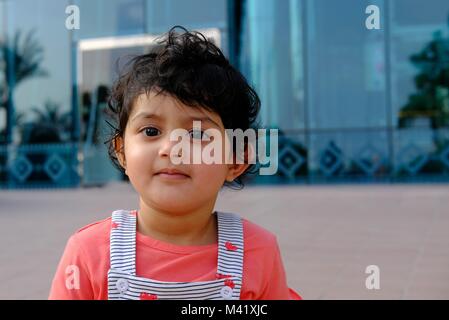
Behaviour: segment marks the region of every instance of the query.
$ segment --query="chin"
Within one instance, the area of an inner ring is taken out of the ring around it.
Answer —
[[[185,206],[181,205],[176,205],[164,203],[157,203],[157,207],[164,212],[169,213],[172,215],[182,215],[183,212],[188,212],[189,210],[189,208]]]
[[[195,208],[195,206],[191,201],[191,196],[187,199],[183,199],[183,197],[179,195],[168,194],[168,193],[164,194],[160,194],[161,192],[160,190],[157,195],[152,194],[150,198],[152,203],[160,209],[164,211],[176,213],[176,212],[180,212]]]

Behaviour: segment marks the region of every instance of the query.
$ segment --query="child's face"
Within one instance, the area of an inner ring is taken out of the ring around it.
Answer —
[[[179,142],[170,140],[170,133],[176,129],[192,130],[194,119],[210,119],[201,121],[201,130],[214,128],[220,131],[222,137],[226,140],[225,128],[219,115],[203,108],[195,108],[184,105],[176,99],[163,93],[157,95],[153,90],[149,95],[141,94],[136,100],[128,120],[123,140],[119,138],[117,142],[118,150],[124,142],[124,156],[118,152],[117,156],[120,162],[125,169],[130,181],[140,196],[141,200],[148,206],[162,210],[176,212],[181,212],[198,209],[203,206],[213,207],[218,193],[225,180],[231,181],[242,173],[248,165],[243,164],[182,164],[176,165],[171,162],[170,157],[171,149]],[[186,175],[173,175],[161,173],[163,169],[176,169]],[[192,142],[203,145],[208,142]]]

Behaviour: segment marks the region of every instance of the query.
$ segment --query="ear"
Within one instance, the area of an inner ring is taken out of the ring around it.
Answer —
[[[249,164],[255,163],[255,154],[253,144],[249,143],[245,145],[244,158],[243,164],[240,164],[236,163],[236,157],[238,157],[238,155],[234,155],[234,163],[229,165],[228,166],[228,172],[226,176],[226,181],[231,182],[245,172],[245,170],[251,165]]]
[[[227,182],[231,182],[242,174],[249,166],[249,164],[231,164],[233,165],[229,165],[229,167],[228,172],[226,176],[226,180]]]
[[[113,140],[113,142],[115,154],[121,166],[125,171],[126,174],[126,162],[124,150],[124,141],[123,137],[119,136],[116,136]]]

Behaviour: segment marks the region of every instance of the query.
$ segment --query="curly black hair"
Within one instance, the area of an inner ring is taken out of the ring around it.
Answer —
[[[151,90],[168,94],[188,106],[195,107],[203,107],[219,115],[226,129],[240,129],[257,128],[256,120],[260,109],[260,100],[255,90],[251,88],[244,76],[232,66],[218,47],[199,32],[188,30],[180,26],[175,26],[166,34],[157,40],[156,44],[149,53],[134,57],[125,66],[127,70],[120,75],[114,84],[108,102],[109,107],[113,114],[113,121],[115,125],[109,123],[113,129],[112,137],[107,141],[109,156],[117,168],[124,172],[115,154],[115,142],[117,137],[123,138],[128,119],[135,99],[142,93],[148,94]],[[255,165],[251,164],[246,171],[231,183],[225,182],[228,187],[239,189],[243,188],[243,182],[248,173],[254,173]],[[178,33],[175,29],[181,29],[183,33]]]

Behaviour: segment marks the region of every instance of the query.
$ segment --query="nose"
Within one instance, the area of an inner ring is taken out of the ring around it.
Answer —
[[[167,136],[162,139],[158,154],[161,157],[166,157],[170,158],[171,152],[174,146],[178,144],[180,142],[176,141],[171,141],[170,136],[171,135],[165,135]],[[179,147],[179,151],[177,155],[173,155],[176,156],[181,157],[182,155],[181,149]]]

